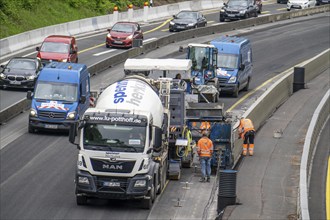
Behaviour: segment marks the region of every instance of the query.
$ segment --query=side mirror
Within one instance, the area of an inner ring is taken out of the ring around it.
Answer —
[[[27,91],[27,98],[28,100],[32,100],[33,95],[32,91]]]
[[[180,46],[179,48],[179,52],[184,52],[184,50],[183,46]]]
[[[241,64],[239,68],[240,70],[244,70],[245,69],[245,65],[243,64]]]
[[[227,6],[227,3],[223,3],[224,6]]]
[[[0,67],[4,69],[5,67],[5,65],[0,65]]]
[[[176,17],[176,15],[173,15],[174,20]]]
[[[84,95],[80,97],[79,102],[80,103],[84,104],[86,101],[86,95],[85,97]]]
[[[146,154],[150,154],[151,153],[153,149],[151,148],[149,148],[146,153]]]
[[[156,126],[155,130],[154,139],[154,148],[155,148],[154,150],[160,149],[162,146],[162,133],[163,133],[161,128],[157,128]]]
[[[69,139],[70,143],[74,144],[75,146],[76,144],[79,149],[79,145],[80,144],[76,143],[77,129],[77,123],[74,123],[70,125],[69,134]]]
[[[40,47],[36,47],[36,51],[40,51]]]
[[[112,31],[110,30],[112,29],[107,29],[108,32]]]

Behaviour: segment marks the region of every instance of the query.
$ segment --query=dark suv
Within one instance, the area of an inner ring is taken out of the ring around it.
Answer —
[[[223,4],[225,5],[221,8],[220,13],[220,22],[224,22],[226,19],[231,20],[235,20],[244,19],[252,17],[258,17],[258,12],[259,10],[255,0],[230,0],[226,3]]]

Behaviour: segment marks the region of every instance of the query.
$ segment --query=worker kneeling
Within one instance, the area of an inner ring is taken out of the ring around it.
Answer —
[[[208,138],[208,134],[207,130],[203,130],[202,132],[202,136],[198,142],[197,145],[197,152],[199,156],[201,165],[202,179],[201,177],[200,182],[206,182],[204,181],[210,182],[211,168],[211,159],[213,151],[213,145],[212,141]]]
[[[243,153],[241,153],[245,156],[247,155],[247,151],[249,148],[249,155],[252,156],[253,156],[254,152],[254,144],[255,130],[252,121],[249,119],[241,118],[240,122],[239,129],[238,128],[240,138],[244,139],[243,140]]]

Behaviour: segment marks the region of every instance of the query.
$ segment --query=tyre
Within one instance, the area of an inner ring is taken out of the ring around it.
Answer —
[[[249,88],[250,78],[248,78],[248,81],[246,85],[243,89],[243,91],[248,91]]]
[[[86,196],[76,195],[76,201],[77,205],[80,205],[78,206],[83,205],[87,205],[87,197]]]
[[[143,209],[147,209],[150,210],[152,208],[153,202],[155,199],[155,188],[153,183],[152,186],[150,190],[147,195],[148,198],[142,200],[141,205]]]
[[[287,11],[290,11],[290,9],[287,9]]]
[[[30,125],[28,125],[28,132],[31,133],[35,133],[35,129]]]
[[[220,22],[224,22],[225,20],[225,18],[220,16]]]
[[[232,94],[233,97],[236,98],[238,97],[239,90],[239,86],[237,86]]]
[[[107,44],[106,43],[106,48],[110,48],[111,47]]]

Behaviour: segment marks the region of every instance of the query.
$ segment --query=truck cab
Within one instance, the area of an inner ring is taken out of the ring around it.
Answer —
[[[251,44],[249,40],[243,37],[229,36],[225,36],[212,40],[210,43],[215,46],[218,50],[218,60],[216,73],[222,93],[229,93],[233,95],[233,97],[237,97],[240,90],[248,91],[249,85],[252,78],[252,49]]]
[[[28,130],[31,134],[37,130],[69,130],[71,124],[78,120],[89,106],[90,90],[90,75],[87,69],[87,65],[82,64],[64,63],[58,62],[53,62],[44,67],[41,71],[38,77],[35,85],[34,92],[28,91],[27,98],[32,100],[30,109]]]
[[[50,62],[54,61],[61,62],[65,62],[78,63],[78,48],[77,46],[75,37],[71,36],[57,35],[52,35],[45,38],[41,46],[42,47],[36,47],[36,51],[38,51],[37,56],[37,57],[41,59],[41,62],[45,65]]]

